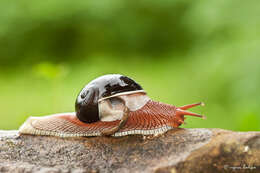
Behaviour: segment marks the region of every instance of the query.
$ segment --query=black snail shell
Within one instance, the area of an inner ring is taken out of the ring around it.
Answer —
[[[141,86],[133,80],[130,78],[122,75],[116,74],[112,74],[108,75],[105,75],[97,78],[92,81],[85,86],[81,91],[77,97],[75,105],[76,113],[77,118],[81,121],[87,123],[91,123],[96,122],[100,120],[98,108],[98,100],[105,97],[112,96],[112,95],[124,92],[131,91],[143,90]]]

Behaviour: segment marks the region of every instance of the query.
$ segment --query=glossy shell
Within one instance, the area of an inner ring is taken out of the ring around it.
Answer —
[[[113,74],[109,75],[105,75],[97,78],[92,81],[83,88],[77,97],[75,105],[76,113],[77,118],[81,121],[87,123],[91,123],[96,122],[100,120],[99,113],[98,104],[98,100],[102,99],[102,98],[111,96],[116,94],[125,92],[143,90],[141,86],[133,80],[128,77],[122,75],[116,74]]]

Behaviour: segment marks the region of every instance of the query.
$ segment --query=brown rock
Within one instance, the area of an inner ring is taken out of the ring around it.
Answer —
[[[29,173],[33,172],[42,173],[74,173],[97,172],[166,172],[174,173],[181,172],[260,172],[260,132],[235,132],[218,129],[176,129],[168,132],[163,135],[155,136],[143,136],[139,135],[120,137],[121,138],[108,137],[70,138],[62,138],[41,136],[19,135],[17,131],[0,131],[0,172],[3,173]]]

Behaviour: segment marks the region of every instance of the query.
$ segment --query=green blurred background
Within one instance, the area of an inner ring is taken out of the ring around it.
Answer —
[[[59,0],[32,1],[26,0],[13,1],[7,0],[0,0],[0,88],[0,129],[16,129],[30,116],[38,116],[60,112],[67,112],[74,111],[74,103],[77,95],[83,86],[91,80],[101,75],[109,73],[118,73],[126,75],[134,79],[142,85],[152,99],[179,106],[200,101],[205,102],[206,106],[192,109],[192,111],[206,115],[206,120],[191,117],[186,119],[188,124],[181,126],[187,128],[222,128],[241,131],[260,130],[260,2],[256,0],[247,1],[237,0],[202,0],[192,1],[178,0],[174,1],[170,0],[151,1],[145,0],[132,0],[126,1],[116,0],[81,1]]]

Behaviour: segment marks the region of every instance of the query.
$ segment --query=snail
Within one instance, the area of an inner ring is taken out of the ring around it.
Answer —
[[[194,116],[204,118],[204,116],[186,110],[204,103],[197,103],[179,107],[151,100],[141,86],[132,79],[128,77],[118,74],[109,74],[96,78],[85,86],[80,92],[77,97],[75,105],[75,112],[69,113],[62,113],[41,117],[29,117],[19,129],[19,134],[46,135],[64,137],[97,136],[122,136],[134,134],[151,135],[161,134],[171,129],[179,127],[180,125],[184,123],[184,115]]]

